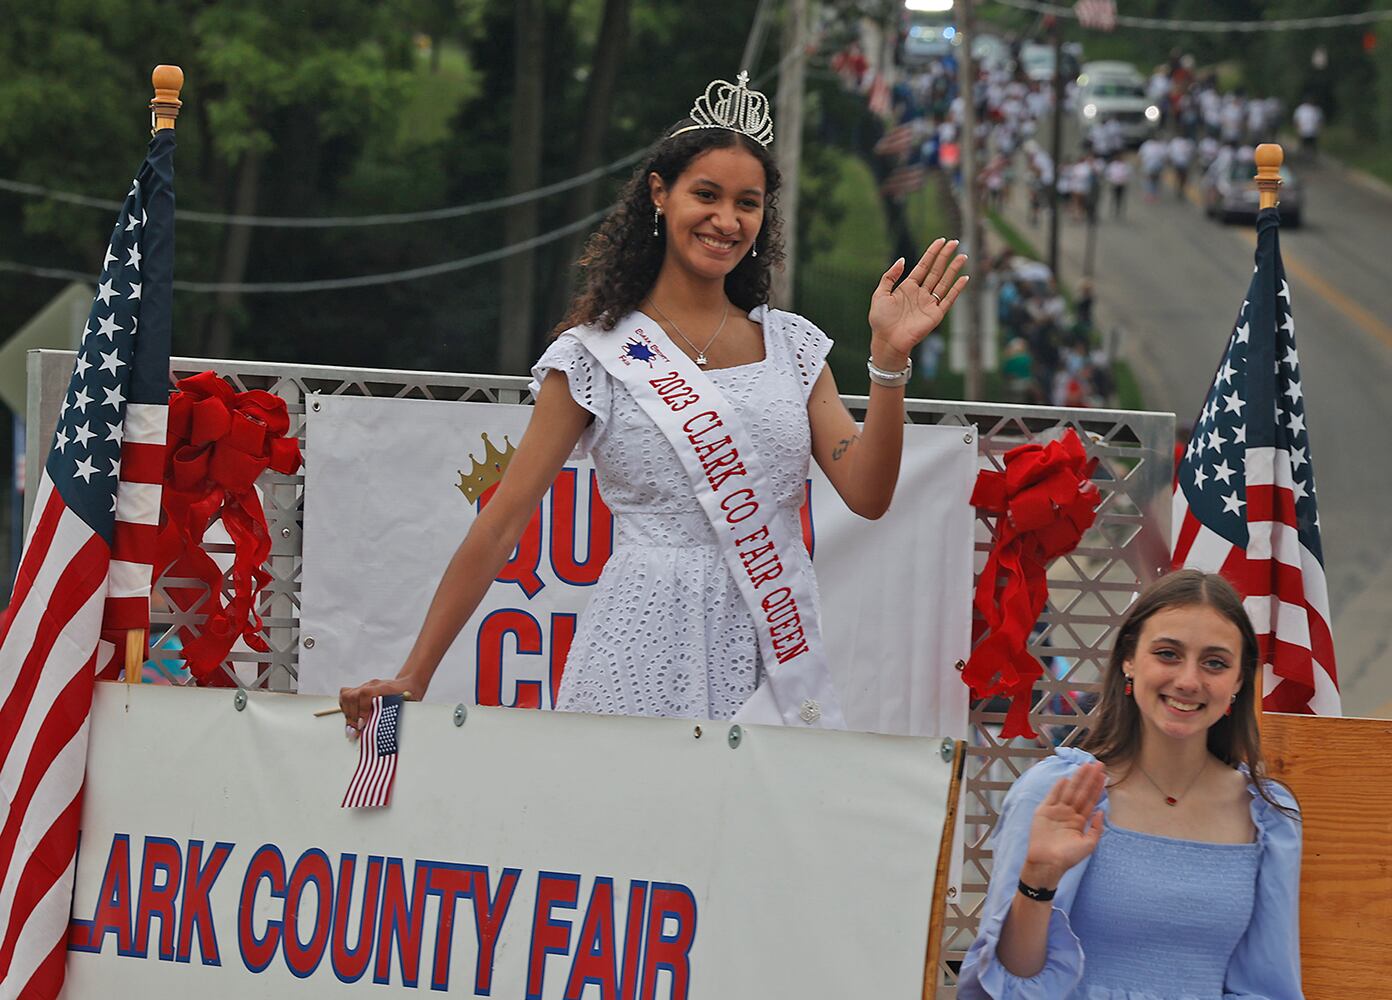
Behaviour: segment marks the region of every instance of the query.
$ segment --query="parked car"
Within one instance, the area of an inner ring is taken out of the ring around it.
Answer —
[[[1030,80],[1038,82],[1048,82],[1053,80],[1055,63],[1054,47],[1048,44],[1034,42],[1021,45],[1019,55],[1019,68]],[[1077,42],[1063,44],[1063,73],[1066,79],[1070,79],[1077,73],[1082,54],[1082,47]]]
[[[1085,63],[1077,79],[1076,105],[1080,128],[1084,133],[1110,120],[1118,123],[1122,138],[1134,147],[1157,132],[1161,118],[1161,109],[1147,98],[1144,77],[1129,63],[1111,61]]]
[[[903,48],[903,57],[906,65],[919,65],[948,56],[951,52],[956,30],[950,23],[930,23],[918,22],[910,25],[904,39]]]
[[[1002,39],[994,35],[986,34],[978,34],[973,37],[971,46],[972,56],[977,65],[989,71],[1005,70],[1009,68],[1011,58],[1009,45]]]
[[[1204,174],[1201,184],[1201,196],[1205,214],[1224,223],[1254,219],[1259,209],[1259,192],[1255,180],[1256,168],[1251,148],[1234,153],[1228,152],[1219,156]],[[1305,208],[1303,186],[1290,168],[1283,164],[1281,168],[1282,183],[1279,194],[1279,207],[1282,224],[1289,229],[1302,226]]]

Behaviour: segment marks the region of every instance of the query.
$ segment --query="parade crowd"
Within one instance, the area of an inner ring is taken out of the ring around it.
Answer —
[[[1038,228],[1046,222],[1056,177],[1062,217],[1075,223],[1124,222],[1133,187],[1147,202],[1198,198],[1200,181],[1215,164],[1252,160],[1256,144],[1275,140],[1278,131],[1290,122],[1301,139],[1301,155],[1313,156],[1324,121],[1321,109],[1307,98],[1290,113],[1279,99],[1220,89],[1215,73],[1197,69],[1192,55],[1176,52],[1144,80],[1144,95],[1160,113],[1151,133],[1143,139],[1128,135],[1119,118],[1106,118],[1082,130],[1075,154],[1056,165],[1049,151],[1048,127],[1054,101],[1052,80],[1028,77],[1018,59],[979,59],[974,90],[980,182],[987,207],[999,212],[1023,198],[1028,225]],[[1092,282],[1084,277],[1070,303],[1047,265],[1005,251],[986,257],[978,270],[995,296],[1000,372],[1009,395],[1018,402],[1059,406],[1107,406],[1117,402],[1110,359],[1092,322]],[[887,104],[895,129],[909,129],[915,138],[907,160],[942,172],[960,191],[964,111],[955,56],[951,53],[910,66],[887,95],[879,95],[860,61],[844,60],[837,66],[849,86],[861,86],[875,103]],[[1063,114],[1077,120],[1078,89],[1075,67],[1068,67]],[[934,340],[923,349],[935,353],[931,366],[942,346]]]

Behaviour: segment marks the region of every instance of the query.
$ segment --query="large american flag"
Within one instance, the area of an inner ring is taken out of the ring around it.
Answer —
[[[158,528],[168,398],[173,256],[173,130],[158,131],[116,222],[43,475],[10,605],[0,615],[0,865],[0,997],[54,998],[62,986],[94,679],[133,628],[147,628],[155,532]]]
[[[1341,711],[1306,416],[1289,289],[1280,257],[1276,208],[1259,214],[1255,271],[1220,366],[1179,467],[1173,503],[1176,539],[1172,565],[1221,573],[1238,588],[1261,641],[1264,670],[1264,709],[1335,716]]]

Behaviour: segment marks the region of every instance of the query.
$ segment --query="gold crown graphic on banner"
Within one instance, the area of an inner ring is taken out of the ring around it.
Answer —
[[[483,433],[481,437],[486,450],[482,463],[470,453],[472,468],[468,474],[458,469],[459,479],[458,488],[471,505],[476,505],[485,492],[501,480],[516,450],[506,435],[504,438],[506,449],[500,452],[492,443],[487,433]]]

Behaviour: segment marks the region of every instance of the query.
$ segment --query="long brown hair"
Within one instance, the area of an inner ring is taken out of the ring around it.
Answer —
[[[1140,751],[1141,719],[1135,700],[1125,693],[1124,663],[1135,656],[1141,631],[1146,621],[1158,612],[1176,608],[1208,606],[1233,624],[1241,634],[1241,684],[1229,715],[1224,715],[1207,730],[1207,750],[1229,766],[1245,765],[1261,797],[1273,805],[1289,813],[1268,791],[1256,717],[1256,700],[1262,684],[1258,674],[1259,646],[1255,631],[1235,588],[1221,576],[1187,568],[1164,576],[1146,587],[1127,612],[1118,631],[1111,652],[1098,708],[1094,711],[1092,728],[1079,745],[1107,764],[1130,764]]]
[[[647,296],[662,266],[666,244],[665,222],[658,236],[653,236],[653,208],[648,176],[656,172],[670,189],[695,157],[714,149],[740,147],[752,154],[763,166],[766,179],[763,222],[757,238],[757,257],[747,253],[725,278],[725,291],[732,304],[746,312],[768,301],[772,268],[784,262],[784,247],[777,198],[781,177],[769,150],[741,133],[721,128],[699,128],[674,136],[670,133],[693,123],[687,118],[673,125],[635,171],[620,193],[616,208],[589,239],[578,264],[583,270],[582,284],[554,334],[578,325],[594,324],[609,331]]]

